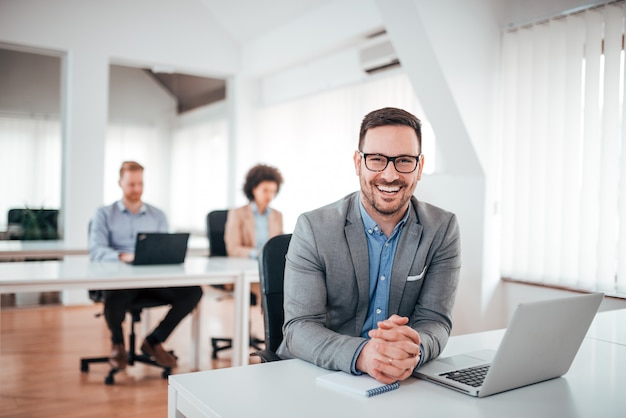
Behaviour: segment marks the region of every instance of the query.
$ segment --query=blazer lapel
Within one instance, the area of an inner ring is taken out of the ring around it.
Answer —
[[[369,302],[369,258],[367,242],[363,235],[364,235],[363,225],[358,206],[359,192],[356,192],[353,198],[349,200],[346,217],[346,223],[344,229],[357,281],[358,293],[357,309],[355,321],[356,331],[355,335],[359,335],[366,319]]]
[[[406,283],[406,280],[409,275],[411,267],[416,257],[419,244],[423,229],[423,227],[419,222],[417,214],[416,204],[412,204],[411,207],[411,212],[400,236],[393,262],[392,277],[389,301],[389,313],[398,312],[399,307]],[[413,203],[415,198],[412,198],[412,202]]]
[[[249,246],[256,247],[256,229],[253,211],[251,205],[248,205],[244,213],[244,217],[243,221],[244,225],[243,232],[246,237],[243,243],[245,246]]]

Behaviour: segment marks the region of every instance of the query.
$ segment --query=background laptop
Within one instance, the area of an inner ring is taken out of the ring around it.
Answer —
[[[134,260],[132,264],[138,265],[180,264],[184,262],[187,251],[189,233],[145,233],[139,232],[136,237],[135,254]]]
[[[485,350],[443,358],[439,358],[427,363],[414,372],[415,376],[462,392],[472,396],[483,397],[561,376],[567,372],[598,309],[603,297],[602,293],[591,294],[519,304],[497,350]],[[488,366],[482,385],[479,378],[465,375],[464,371],[469,369],[469,374],[479,374],[485,366]]]

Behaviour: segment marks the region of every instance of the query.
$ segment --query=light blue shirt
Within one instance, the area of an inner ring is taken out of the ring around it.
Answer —
[[[155,207],[144,203],[138,212],[134,214],[127,210],[121,200],[110,205],[99,208],[90,223],[89,238],[89,255],[91,261],[119,261],[119,253],[134,253],[137,232],[168,232],[168,224],[165,214]]]
[[[365,210],[360,200],[359,204],[368,244],[369,264],[369,307],[367,316],[361,332],[361,337],[367,337],[369,330],[376,328],[378,322],[388,318],[389,293],[392,267],[399,237],[408,217],[408,211],[400,222],[396,225],[389,238],[386,237],[380,228]]]
[[[270,206],[267,208],[264,214],[260,213],[257,206],[255,202],[251,202],[251,207],[253,212],[255,223],[255,249],[251,250],[250,254],[250,258],[257,258],[259,252],[262,246],[268,241],[269,237],[269,217],[271,210]]]
[[[410,206],[402,220],[396,225],[390,237],[386,237],[380,228],[366,211],[359,199],[359,206],[368,243],[369,267],[369,304],[368,313],[361,332],[361,336],[369,340],[368,331],[377,328],[377,323],[388,318],[389,294],[392,268],[398,241],[403,228],[408,218]],[[353,374],[362,374],[356,368],[356,361],[366,341],[357,349],[353,359],[351,370]]]

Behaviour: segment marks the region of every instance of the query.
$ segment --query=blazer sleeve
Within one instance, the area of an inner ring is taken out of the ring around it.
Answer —
[[[227,255],[233,257],[250,257],[250,251],[255,248],[246,243],[244,235],[245,233],[245,225],[243,211],[245,207],[243,208],[233,209],[229,210],[225,227],[224,239],[226,247]]]
[[[284,289],[285,299],[284,303],[285,321],[283,329],[284,337],[283,343],[276,354],[286,359],[296,357],[330,370],[342,370],[350,374],[352,361],[359,347],[365,339],[357,335],[353,316],[341,315],[345,320],[337,321],[331,318],[333,314],[328,308],[325,256],[321,255],[318,250],[319,245],[329,246],[329,242],[321,243],[306,215],[301,215],[298,220],[291,239],[286,261]],[[348,297],[353,299],[351,290],[346,289],[340,297]],[[344,329],[334,329],[338,322],[343,322]],[[345,252],[337,249],[336,254]],[[352,278],[347,279],[352,283]]]

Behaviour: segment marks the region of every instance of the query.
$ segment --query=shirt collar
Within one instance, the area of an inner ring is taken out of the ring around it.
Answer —
[[[124,205],[122,200],[118,200],[120,201],[117,201],[117,206],[120,211],[130,213]],[[142,202],[142,204],[139,211],[138,210],[138,214],[147,212],[146,211],[146,208],[144,204]]]
[[[250,205],[252,210],[254,214],[254,215],[261,216],[267,216],[271,212],[271,208],[268,206],[265,214],[260,214],[257,206],[255,202],[251,200]]]
[[[378,231],[382,232],[377,224],[373,219],[367,212],[364,207],[361,199],[359,197],[359,206],[364,226],[366,231]],[[392,235],[398,230],[404,227],[405,224],[408,219],[410,211],[411,205],[409,205],[407,210],[404,216],[400,221],[394,228]]]

